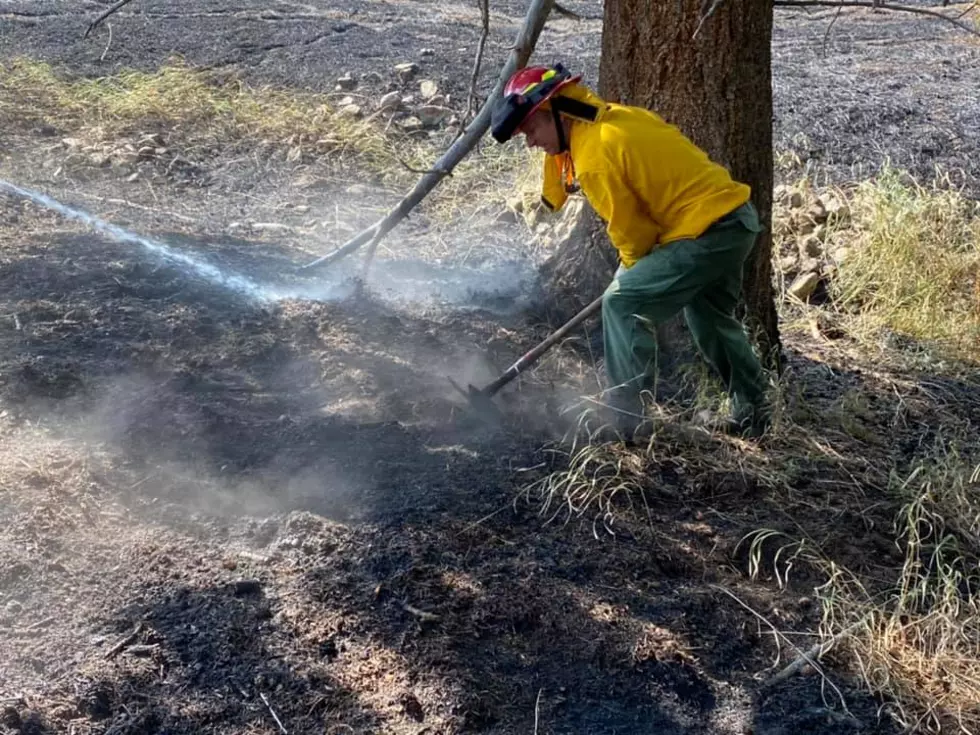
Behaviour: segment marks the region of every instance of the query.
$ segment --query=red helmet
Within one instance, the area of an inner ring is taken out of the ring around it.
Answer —
[[[494,108],[492,118],[492,133],[499,142],[504,142],[517,132],[524,121],[564,87],[582,80],[581,75],[573,76],[559,63],[552,67],[536,66],[522,69],[513,74],[504,87],[503,95]]]

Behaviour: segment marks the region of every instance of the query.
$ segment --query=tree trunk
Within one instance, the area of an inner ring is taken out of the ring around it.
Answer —
[[[759,236],[755,250],[747,262],[743,293],[748,323],[762,355],[771,366],[778,358],[780,345],[772,284],[771,198],[773,185],[771,60],[772,0],[693,0],[606,0],[605,6],[599,91],[606,99],[651,108],[680,129],[717,162],[726,167],[735,179],[748,184],[766,231]],[[703,8],[717,8],[698,30]]]
[[[684,132],[714,160],[729,169],[735,179],[748,184],[765,229],[747,263],[743,294],[748,325],[766,362],[772,367],[778,361],[780,342],[772,287],[771,244],[772,140],[771,46],[772,0],[722,0],[714,13],[706,20],[694,40],[702,11],[699,0],[605,0],[605,8],[599,93],[606,99],[653,109]],[[586,279],[585,268],[598,269],[599,281],[609,282],[614,258],[604,259],[593,254],[612,246],[591,227],[591,237],[565,242],[544,270],[545,284],[561,305],[568,305],[573,291],[577,302],[585,305],[597,294],[595,281]],[[667,340],[676,339],[681,330],[676,326],[666,329]]]

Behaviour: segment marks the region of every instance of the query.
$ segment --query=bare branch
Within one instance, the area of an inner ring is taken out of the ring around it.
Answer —
[[[575,20],[582,20],[583,16],[568,9],[564,7],[556,2],[554,5],[554,12],[565,17]]]
[[[468,118],[473,113],[476,96],[476,88],[485,48],[489,33],[489,0],[480,0],[481,5],[482,27],[481,35],[479,41],[471,79],[471,83],[466,106],[466,114]]]
[[[365,243],[375,238],[379,241],[401,221],[429,193],[436,187],[475,146],[489,127],[493,103],[500,95],[506,82],[515,71],[526,64],[553,6],[554,0],[532,0],[512,52],[502,69],[495,86],[477,115],[464,132],[435,163],[431,172],[424,175],[395,208],[379,221],[356,235],[338,249],[303,266],[299,270],[305,270],[329,264],[355,251]]]
[[[980,37],[980,29],[976,25],[967,23],[957,18],[937,11],[919,7],[867,0],[773,0],[773,5],[780,7],[814,7],[818,6],[833,7],[845,7],[874,8],[895,11],[907,12],[939,19],[949,23],[972,35]]]
[[[119,10],[133,0],[120,0],[108,8],[90,23],[85,33],[83,38],[87,38],[95,28],[111,15]]]

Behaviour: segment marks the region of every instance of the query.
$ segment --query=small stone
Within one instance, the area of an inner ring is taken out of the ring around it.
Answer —
[[[342,98],[337,102],[337,107],[340,108],[355,104],[355,99],[351,96],[346,96]]]
[[[821,240],[817,235],[812,234],[802,239],[799,246],[802,255],[811,258],[818,258],[822,256],[823,252],[823,244]]]
[[[401,95],[397,92],[389,92],[380,98],[378,105],[379,109],[383,111],[390,111],[397,110],[401,105]]]
[[[384,81],[382,76],[378,72],[373,71],[365,73],[362,77],[362,79],[365,84],[380,84]]]
[[[512,209],[508,208],[499,212],[496,218],[496,221],[501,224],[516,224],[519,220],[519,214]]]
[[[417,117],[413,116],[409,116],[400,121],[399,125],[401,129],[407,132],[413,132],[423,129],[423,122]]]
[[[818,197],[807,210],[808,217],[817,223],[822,223],[826,221],[827,217],[827,212],[821,200]]]
[[[139,158],[144,160],[149,159],[155,157],[156,153],[156,146],[145,145],[139,148],[137,152]]]
[[[360,106],[355,104],[349,104],[340,108],[337,113],[338,117],[350,119],[355,119],[361,117],[362,113],[362,110]]]
[[[519,214],[523,213],[525,207],[523,197],[517,196],[508,199],[506,204],[508,208],[515,212]]]
[[[419,85],[422,98],[426,100],[429,100],[438,94],[438,85],[433,80],[422,80]]]
[[[853,251],[849,246],[840,246],[832,251],[831,256],[836,263],[842,263],[850,257]]]
[[[61,144],[65,147],[71,150],[76,150],[82,146],[81,140],[77,138],[68,137],[61,140]]]
[[[357,81],[352,74],[348,72],[337,79],[337,89],[344,91],[349,91],[354,89],[357,85]]]
[[[824,200],[824,207],[826,211],[827,222],[834,225],[842,225],[847,223],[850,219],[850,208],[845,202],[835,196],[831,196]]]
[[[779,185],[774,188],[773,195],[773,203],[789,207],[791,199],[792,191],[790,187],[786,185]]]
[[[781,258],[778,262],[779,270],[784,273],[795,271],[797,269],[798,259],[795,255],[789,255]]]
[[[419,53],[421,57],[430,57],[435,55],[434,49],[430,48],[422,48]]]
[[[14,600],[10,600],[5,606],[5,612],[9,615],[17,615],[23,611],[23,605],[18,601]]]
[[[448,109],[431,105],[427,105],[417,109],[417,115],[424,127],[437,127],[447,120],[451,113]]]
[[[805,201],[802,193],[798,190],[794,190],[790,193],[788,202],[790,207],[795,209],[803,206]]]
[[[788,290],[789,294],[800,301],[806,301],[812,296],[816,289],[820,279],[819,274],[811,271],[800,275],[793,282]]]
[[[421,68],[415,62],[406,62],[395,65],[394,70],[395,73],[402,82],[408,82],[412,81]]]

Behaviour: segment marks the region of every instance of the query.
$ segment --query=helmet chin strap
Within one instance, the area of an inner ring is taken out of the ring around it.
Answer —
[[[559,154],[568,151],[568,144],[561,118],[558,110],[555,105],[551,105],[551,109],[556,131],[559,147]]]

